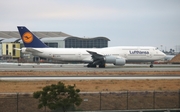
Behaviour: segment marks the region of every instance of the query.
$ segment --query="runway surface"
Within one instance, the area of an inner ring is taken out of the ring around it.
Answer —
[[[149,68],[149,64],[127,64],[124,66],[118,66],[110,65],[110,64],[105,67],[107,68],[87,68],[85,64],[40,64],[22,63],[21,64],[15,63],[0,63],[0,71],[180,71],[180,65],[164,64],[158,64],[154,65],[154,68]]]
[[[118,66],[110,65],[110,64],[105,68],[89,68],[85,67],[86,64],[43,64],[39,64],[33,63],[35,64],[29,63],[1,63],[0,66],[0,71],[135,71],[133,72],[140,71],[180,71],[180,65],[162,64],[160,64],[154,65],[154,68],[149,68],[149,64],[127,64],[124,66]],[[69,77],[61,76],[42,76],[44,77],[39,76],[35,77],[36,76],[4,76],[0,77],[0,81],[25,81],[44,80],[135,80],[158,79],[156,80],[163,79],[167,79],[165,80],[172,79],[180,79],[180,76],[173,75],[159,76],[133,76],[128,75],[126,76],[94,76],[77,76],[73,77],[67,76]]]
[[[8,77],[2,76],[4,77],[0,77],[0,81],[28,81],[43,80],[147,80],[145,79],[154,80],[164,79],[165,80],[180,79],[180,76],[135,76],[137,77],[133,76],[119,76],[121,77],[117,76],[111,77],[112,76],[107,76],[103,77],[105,76],[99,77],[101,76],[93,77],[89,77],[87,76],[83,77],[79,76],[73,77],[55,76],[42,76],[44,77],[39,76],[35,77],[36,76],[19,76],[21,77],[7,76]]]

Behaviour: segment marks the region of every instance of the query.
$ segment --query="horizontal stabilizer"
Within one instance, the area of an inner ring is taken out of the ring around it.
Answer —
[[[44,53],[40,51],[33,48],[26,48],[26,52],[39,53]]]
[[[23,49],[18,48],[14,48],[15,50],[19,50],[19,51]]]

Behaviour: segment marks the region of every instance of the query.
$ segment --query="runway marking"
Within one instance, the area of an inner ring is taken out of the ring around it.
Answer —
[[[42,76],[37,77],[31,76],[33,77],[0,77],[0,81],[27,81],[42,80],[148,80],[146,79],[153,80],[158,80],[162,79],[169,80],[176,79],[180,79],[180,76],[157,76],[159,77],[154,76],[140,77],[141,76],[135,77],[61,77],[57,76],[51,77],[50,76],[48,77],[44,76],[46,77],[40,77]]]
[[[0,63],[0,71],[136,71],[134,72],[139,71],[180,71],[180,65],[170,64],[158,64],[154,65],[154,68],[149,68],[149,65],[147,64],[127,64],[124,66],[123,67],[111,65],[109,63],[106,68],[89,68],[85,67],[84,68],[85,64],[46,64],[40,63],[42,64],[38,65],[34,63],[33,64],[29,63],[20,63],[20,66],[18,66],[18,63]]]

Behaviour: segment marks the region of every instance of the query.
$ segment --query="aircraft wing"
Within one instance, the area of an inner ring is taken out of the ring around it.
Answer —
[[[92,56],[93,64],[97,64],[103,62],[104,62],[104,58],[103,54],[98,53],[93,51],[89,51],[87,50],[88,53],[92,55],[91,58]]]
[[[105,67],[105,65],[103,64],[108,63],[113,63],[115,65],[124,65],[126,61],[125,58],[118,56],[105,55],[103,54],[92,51],[88,51],[87,49],[87,52],[91,54],[92,60],[93,60],[92,65],[90,63],[88,66],[94,67],[94,65],[99,65],[101,67]]]
[[[26,48],[26,52],[39,53],[44,53],[40,51],[33,48]]]
[[[93,51],[89,51],[87,50],[88,53],[92,55],[92,59],[94,57],[103,57],[103,55]]]

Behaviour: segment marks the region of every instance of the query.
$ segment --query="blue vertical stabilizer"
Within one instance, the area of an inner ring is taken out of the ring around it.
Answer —
[[[17,27],[19,31],[20,35],[25,47],[38,48],[46,48],[49,46],[46,45],[38,38],[31,32],[25,27],[23,26],[17,26]]]

